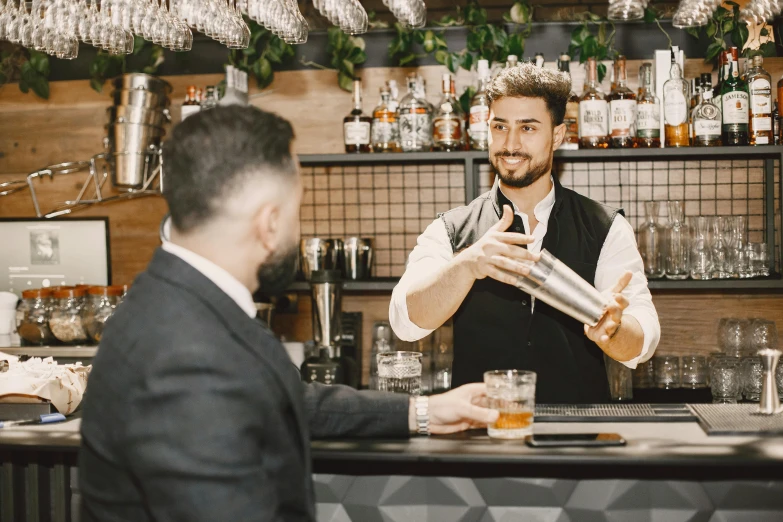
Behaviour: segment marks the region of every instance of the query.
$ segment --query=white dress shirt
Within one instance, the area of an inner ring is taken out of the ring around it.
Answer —
[[[251,292],[243,284],[227,271],[209,260],[183,247],[167,241],[162,244],[163,250],[178,257],[190,265],[210,280],[232,299],[250,318],[255,318],[257,314],[257,310]]]
[[[631,281],[622,293],[630,303],[623,314],[636,318],[642,328],[644,340],[640,356],[622,363],[631,369],[652,357],[660,338],[660,325],[644,273],[643,261],[638,251],[634,231],[626,219],[618,214],[614,219],[601,250],[596,268],[594,286],[603,293],[611,289],[625,271],[631,271],[633,275]],[[439,218],[433,221],[418,238],[417,243],[410,255],[405,273],[393,291],[389,312],[391,326],[401,340],[414,341],[429,335],[433,330],[420,328],[410,319],[407,307],[407,294],[412,284],[420,279],[429,277],[442,267],[452,261],[454,255],[444,221]],[[535,241],[526,247],[532,252],[539,253],[546,233],[550,214],[555,202],[554,183],[548,195],[535,206],[534,211],[538,224],[532,233]],[[529,218],[514,205],[514,213],[522,218],[526,234],[530,234]]]

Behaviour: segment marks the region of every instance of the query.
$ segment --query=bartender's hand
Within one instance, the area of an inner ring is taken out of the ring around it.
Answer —
[[[541,257],[520,246],[532,243],[535,238],[524,234],[506,231],[513,222],[514,215],[510,206],[504,204],[503,213],[500,221],[492,227],[475,243],[461,252],[458,256],[468,263],[475,278],[482,279],[489,277],[514,286],[519,275],[526,276],[530,269],[519,261],[538,261]]]
[[[631,281],[633,273],[627,270],[618,280],[614,287],[609,290],[610,296],[610,303],[605,312],[603,317],[595,327],[584,325],[585,335],[603,349],[605,350],[611,340],[621,327],[623,311],[629,306],[629,302],[621,293]]]
[[[486,387],[484,383],[473,383],[464,385],[442,394],[434,395],[429,398],[429,410],[430,430],[431,434],[445,434],[454,433],[474,428],[482,428],[497,420],[498,412],[478,405],[486,402]],[[411,432],[415,434],[417,426],[414,399],[411,398],[409,413],[409,427]]]

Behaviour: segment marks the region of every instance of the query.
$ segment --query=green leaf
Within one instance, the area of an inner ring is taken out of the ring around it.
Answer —
[[[598,29],[597,42],[602,45],[606,44],[607,38],[607,25],[603,23],[600,23]]]
[[[439,33],[441,34],[436,34],[435,38],[435,42],[438,49],[447,49],[448,46],[443,33]]]
[[[348,54],[347,59],[354,64],[361,64],[367,61],[367,56],[364,50],[359,48],[354,47]]]
[[[343,60],[343,72],[353,78],[355,78],[354,69],[354,64],[350,61],[346,59],[347,60]]]
[[[432,53],[435,49],[436,44],[435,41],[435,36],[433,31],[429,30],[424,33],[424,39],[422,43],[422,46],[425,52]]]
[[[688,28],[686,29],[686,33],[693,37],[697,39],[700,37],[699,30],[698,28],[695,28],[691,27],[693,28]]]
[[[271,84],[273,77],[273,72],[271,64],[265,57],[261,57],[251,65],[251,72],[256,79],[258,86],[262,89]]]
[[[739,49],[743,49],[749,37],[749,33],[748,26],[743,23],[739,23],[737,29],[737,35],[738,37],[736,41],[733,32],[732,37],[732,41]]]
[[[649,6],[645,8],[644,13],[644,19],[645,23],[653,23],[657,20],[657,16],[656,12]]]
[[[7,83],[7,79],[8,79],[5,73],[1,71],[0,72],[0,85]]]
[[[49,57],[44,53],[33,50],[30,50],[30,57],[29,62],[34,70],[42,75],[47,78],[48,78],[50,70],[49,65]]]
[[[759,50],[763,57],[773,57],[777,56],[776,47],[775,42],[769,41],[764,43],[759,46]]]
[[[140,54],[143,49],[145,45],[146,41],[143,37],[139,36],[134,36],[134,46],[132,54],[135,56],[136,55]]]
[[[43,99],[48,99],[50,94],[50,88],[49,83],[47,78],[41,75],[37,75],[34,79],[30,86],[34,93],[38,96]]]
[[[473,55],[469,53],[465,53],[462,58],[460,65],[465,70],[469,71],[471,70],[473,65],[474,59]]]
[[[764,37],[769,36],[770,33],[766,27],[762,27],[759,33],[760,38],[761,37]]]
[[[602,63],[598,63],[597,66],[598,82],[602,82],[606,75],[607,70],[606,69],[606,65]]]
[[[340,88],[346,91],[350,92],[352,91],[353,79],[342,72],[338,72],[338,84]]]
[[[713,62],[717,58],[719,54],[723,49],[722,42],[712,42],[708,47],[705,54],[705,62]]]
[[[585,59],[591,57],[596,57],[597,53],[598,45],[596,40],[593,36],[584,41],[580,55],[583,55]]]
[[[730,19],[723,21],[722,28],[722,29],[725,35],[731,32],[734,26],[734,21]]]
[[[20,78],[19,84],[19,88],[21,92],[27,94],[29,91],[29,87],[27,83],[24,79],[25,78]]]
[[[421,45],[424,44],[425,38],[426,40],[426,35],[424,31],[416,30],[415,29],[412,33],[413,41]],[[426,32],[430,32],[432,31],[428,31]]]
[[[401,67],[416,60],[417,56],[412,53],[401,57],[398,61],[398,65]]]
[[[434,57],[437,63],[444,65],[446,65],[447,62],[450,55],[447,51],[443,50],[439,50],[435,52]]]
[[[714,22],[710,22],[706,27],[706,36],[709,38],[713,38],[715,35],[717,31],[717,26]],[[697,36],[698,38],[698,33]]]
[[[453,73],[456,73],[458,69],[461,62],[461,58],[459,54],[455,53],[450,53],[446,65],[449,71]]]

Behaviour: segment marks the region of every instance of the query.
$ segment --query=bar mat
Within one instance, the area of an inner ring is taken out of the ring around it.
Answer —
[[[758,415],[758,404],[689,404],[690,408],[697,417],[702,429],[709,435],[783,435],[783,414],[771,415]]]
[[[535,422],[682,422],[695,421],[696,419],[686,405],[682,404],[558,404],[549,405],[541,404],[535,406]]]

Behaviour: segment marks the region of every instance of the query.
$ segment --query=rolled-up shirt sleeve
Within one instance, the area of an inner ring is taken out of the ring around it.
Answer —
[[[622,215],[616,215],[602,248],[597,265],[595,277],[595,288],[604,293],[612,288],[624,271],[632,271],[633,277],[622,293],[629,300],[629,306],[625,309],[623,315],[632,316],[638,321],[643,331],[644,339],[640,355],[631,360],[622,362],[626,366],[633,369],[640,363],[648,361],[653,355],[660,339],[660,324],[644,272],[643,261],[637,247],[634,231],[630,224]]]
[[[443,221],[438,218],[433,221],[417,239],[417,243],[409,256],[405,272],[393,290],[389,310],[390,324],[397,337],[404,341],[416,341],[428,335],[434,331],[421,328],[410,319],[407,304],[407,295],[411,285],[423,278],[429,277],[453,260],[453,253],[450,240]]]

